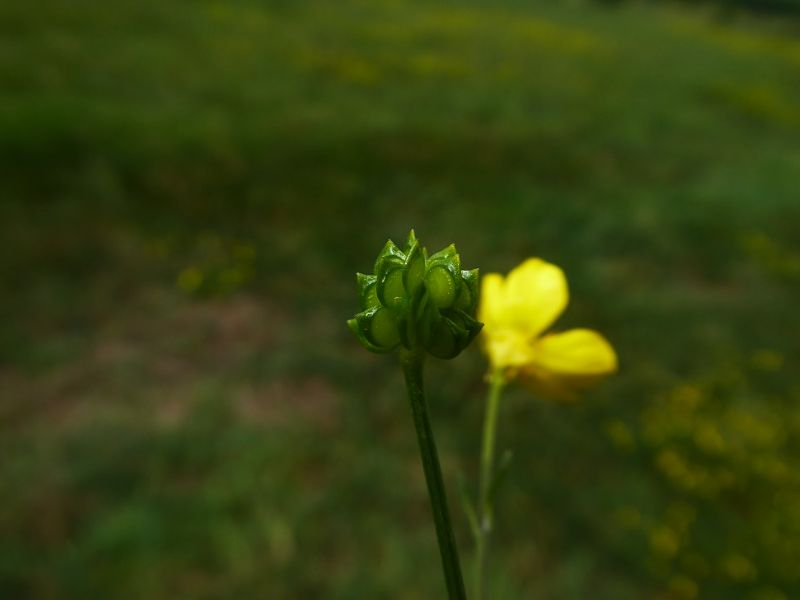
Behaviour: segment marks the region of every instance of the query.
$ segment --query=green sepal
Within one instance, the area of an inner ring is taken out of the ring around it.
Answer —
[[[392,240],[388,240],[375,262],[375,274],[377,282],[376,290],[378,299],[384,306],[393,307],[395,303],[395,298],[401,298],[406,296],[403,282],[406,262],[406,255],[396,246]]]
[[[402,345],[408,349],[412,349],[425,344],[430,337],[431,325],[441,318],[437,310],[431,303],[424,287],[420,286],[410,300],[404,299],[393,309],[397,317],[398,323],[398,329]]]
[[[460,274],[455,276],[446,263],[441,263],[428,268],[425,277],[425,284],[433,302],[438,308],[449,308],[454,304],[458,297],[460,292],[461,282]]]
[[[457,309],[446,311],[430,342],[426,346],[429,352],[439,358],[447,359],[453,358],[462,352],[472,341],[482,328],[483,324],[477,321],[464,311]]]
[[[392,240],[388,240],[376,258],[374,269],[374,273],[379,279],[386,270],[395,267],[402,267],[405,261],[405,254],[396,246]]]
[[[446,266],[446,268],[452,272],[454,277],[460,276],[460,257],[454,245],[450,244],[449,246],[431,255],[428,261],[428,269],[429,269],[435,266]]]
[[[399,342],[389,345],[380,345],[374,340],[372,331],[373,319],[378,312],[385,309],[381,307],[373,307],[357,314],[351,319],[347,321],[348,326],[355,334],[363,346],[369,350],[376,353],[387,353],[397,348]]]
[[[414,348],[416,337],[413,327],[413,319],[410,318],[411,314],[410,307],[411,303],[407,298],[403,298],[393,309],[397,322],[397,327],[401,345],[408,349]]]
[[[389,240],[377,256],[374,275],[357,274],[358,295],[362,311],[349,321],[348,325],[365,347],[374,352],[382,353],[389,352],[401,345],[412,352],[425,349],[439,358],[452,358],[461,352],[476,336],[483,325],[471,316],[477,306],[478,292],[478,270],[464,271],[460,270],[460,258],[453,244],[430,256],[411,230],[403,250]]]
[[[433,262],[441,260],[450,260],[454,257],[459,255],[454,244],[450,244],[441,250],[436,252],[430,256],[429,260]]]
[[[411,250],[414,245],[420,245],[416,237],[413,227],[409,232],[407,239],[406,248],[405,250],[407,255]]]
[[[395,348],[400,344],[400,337],[398,331],[398,323],[396,315],[389,309],[383,307],[376,311],[373,316],[371,321],[370,334],[371,341],[380,347]]]
[[[441,322],[442,316],[439,310],[432,300],[429,294],[423,294],[421,299],[416,308],[416,318],[418,325],[417,331],[419,344],[425,347],[429,344]]]
[[[407,252],[404,273],[404,281],[405,289],[412,298],[424,280],[426,269],[426,260],[424,251],[414,237],[413,242],[410,241],[409,247]]]
[[[397,308],[400,301],[407,298],[407,294],[404,283],[405,271],[402,266],[392,266],[377,276],[376,291],[377,297],[382,305],[393,309]],[[384,266],[388,265],[385,261]]]
[[[458,322],[459,324],[468,334],[461,340],[464,348],[470,344],[482,329],[484,325],[483,323],[477,320],[468,313],[460,309],[455,309],[452,313],[455,313],[453,320]]]
[[[363,327],[358,318],[355,317],[347,321],[348,328],[355,334],[359,342],[368,350],[375,353],[388,353],[390,350],[378,347],[370,341],[365,332]]]
[[[459,296],[455,303],[455,307],[468,312],[472,312],[476,309],[477,305],[479,290],[479,269],[461,270],[461,280],[462,284]]]
[[[451,319],[443,317],[434,331],[432,336],[425,348],[435,357],[443,359],[451,359],[458,355],[463,348],[459,342],[460,339],[466,336],[466,331]]]
[[[461,287],[461,280],[460,257],[454,245],[452,244],[432,255],[427,261],[425,278],[427,284],[430,288],[435,301],[439,308],[447,308],[452,307],[460,295]],[[449,280],[445,278],[442,270],[450,276]]]
[[[356,273],[360,305],[363,311],[364,310],[375,307],[379,305],[379,301],[377,297],[376,284],[377,278],[373,275],[367,275],[360,273]]]

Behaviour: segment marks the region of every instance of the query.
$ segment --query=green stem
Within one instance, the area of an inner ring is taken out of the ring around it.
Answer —
[[[420,449],[421,457],[433,514],[449,600],[467,600],[454,536],[437,452],[428,414],[424,392],[422,375],[423,355],[411,352],[401,352],[401,363],[407,387]]]
[[[483,431],[479,482],[478,515],[478,529],[476,543],[476,563],[474,587],[474,600],[482,600],[485,595],[485,574],[488,557],[488,544],[493,526],[493,514],[490,494],[492,485],[498,409],[502,390],[505,384],[502,372],[498,370],[492,373],[486,406]]]

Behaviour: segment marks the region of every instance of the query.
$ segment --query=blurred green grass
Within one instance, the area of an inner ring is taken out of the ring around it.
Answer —
[[[539,255],[566,268],[574,298],[559,327],[588,324],[606,333],[620,352],[621,373],[575,406],[550,405],[515,391],[505,402],[500,443],[516,449],[516,460],[504,493],[493,565],[493,598],[791,598],[800,594],[795,558],[800,554],[799,408],[800,322],[795,316],[800,280],[800,79],[796,22],[748,18],[720,21],[710,12],[674,7],[495,2],[121,2],[113,4],[44,2],[0,5],[0,267],[4,284],[0,307],[0,595],[11,597],[104,597],[435,598],[443,595],[427,501],[399,375],[392,360],[363,353],[343,325],[355,308],[354,271],[367,270],[381,243],[414,227],[432,247],[455,241],[468,264],[505,272],[526,256]],[[483,361],[476,348],[454,363],[431,363],[429,373],[433,417],[454,504],[456,472],[474,476],[483,399]],[[456,506],[464,564],[469,558],[466,525]]]

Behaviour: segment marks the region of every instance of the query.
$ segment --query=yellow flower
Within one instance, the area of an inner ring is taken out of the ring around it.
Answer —
[[[562,399],[573,399],[577,389],[617,370],[617,357],[610,343],[597,332],[587,329],[574,329],[561,333],[542,334],[566,308],[569,296],[566,279],[561,268],[537,258],[530,258],[511,271],[505,279],[501,274],[491,273],[483,276],[478,318],[485,323],[482,331],[483,347],[488,355],[493,371],[503,371],[508,379],[516,376],[540,393]]]

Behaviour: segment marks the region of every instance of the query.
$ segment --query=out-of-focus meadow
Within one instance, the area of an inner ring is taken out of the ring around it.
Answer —
[[[499,517],[490,569],[492,598],[739,598],[776,600],[800,597],[800,98],[800,28],[796,19],[667,5],[600,5],[581,2],[407,2],[384,0],[328,2],[43,2],[0,4],[0,569],[0,596],[7,598],[441,598],[444,593],[429,508],[407,401],[395,360],[364,352],[344,324],[357,308],[354,272],[367,271],[387,236],[401,241],[412,225],[431,248],[456,241],[465,264],[503,273],[530,255],[561,264],[570,279],[572,302],[557,327],[588,326],[602,330],[619,352],[621,371],[574,405],[552,404],[514,388],[503,400],[499,443],[517,454],[498,502]],[[476,345],[454,362],[431,361],[427,374],[432,414],[466,571],[470,569],[469,535],[455,485],[459,474],[474,483],[485,389],[485,361]]]

